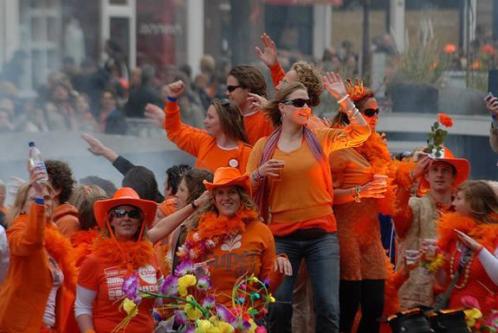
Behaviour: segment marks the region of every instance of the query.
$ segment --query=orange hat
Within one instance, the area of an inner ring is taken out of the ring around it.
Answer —
[[[456,158],[451,151],[451,150],[444,146],[441,151],[442,157],[437,157],[433,154],[429,154],[428,157],[432,160],[431,163],[439,161],[447,163],[453,166],[456,171],[453,187],[458,187],[462,183],[468,179],[470,172],[470,164],[468,160],[463,158]],[[426,190],[430,188],[430,186],[425,177],[421,177],[420,182],[420,190]]]
[[[111,209],[119,206],[126,205],[137,207],[142,211],[144,218],[144,223],[147,227],[151,225],[155,218],[157,206],[157,203],[153,201],[140,199],[137,193],[132,188],[126,187],[122,187],[116,191],[112,199],[99,200],[94,203],[94,214],[100,229],[105,227],[107,217]]]
[[[212,190],[216,188],[228,186],[239,186],[243,188],[247,193],[251,194],[251,184],[248,175],[242,175],[238,169],[231,167],[219,167],[215,172],[213,182],[211,183],[206,180],[202,181],[207,190]]]

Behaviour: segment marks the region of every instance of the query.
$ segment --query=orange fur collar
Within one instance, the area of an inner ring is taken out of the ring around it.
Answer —
[[[71,290],[75,290],[77,276],[76,269],[71,255],[72,251],[72,246],[68,239],[61,234],[54,226],[47,224],[45,230],[45,248],[50,256],[52,256],[59,265],[64,275],[64,283],[65,287]]]
[[[136,241],[128,241],[124,242],[118,241],[112,238],[102,237],[97,237],[94,242],[92,248],[92,253],[98,257],[104,264],[108,265],[117,266],[130,270],[135,270],[148,264],[154,264],[155,262],[153,247],[151,242],[147,240]]]

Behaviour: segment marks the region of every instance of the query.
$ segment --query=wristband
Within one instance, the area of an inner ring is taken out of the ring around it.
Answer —
[[[42,197],[35,197],[34,200],[35,203],[40,205],[44,205],[44,198]]]
[[[347,94],[341,98],[336,102],[339,104],[340,104],[350,97],[349,94]]]
[[[177,100],[177,98],[168,96],[167,99],[169,102],[176,102]]]
[[[194,201],[196,200],[192,201],[191,204],[191,205],[194,210],[196,210],[198,207],[195,203]]]
[[[354,187],[353,198],[356,203],[360,203],[361,201],[360,193],[361,191],[361,186],[357,185]]]

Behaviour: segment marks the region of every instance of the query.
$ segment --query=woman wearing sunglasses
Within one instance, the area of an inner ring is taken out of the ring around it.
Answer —
[[[137,288],[153,292],[158,292],[158,279],[161,275],[155,265],[154,251],[151,242],[143,238],[146,228],[150,226],[154,220],[156,212],[157,204],[152,201],[140,199],[137,193],[131,188],[123,187],[117,191],[111,199],[95,201],[94,212],[98,225],[107,235],[96,239],[93,246],[93,252],[82,264],[78,279],[75,315],[82,333],[98,332],[110,332],[125,319],[126,315],[120,304],[124,297],[123,286],[125,279],[135,276],[137,280]],[[154,325],[151,313],[154,301],[150,299],[143,299],[138,306],[138,314],[132,318],[127,327],[127,331],[139,333],[151,333]]]
[[[368,125],[355,107],[348,99],[344,85],[338,75],[331,73],[324,78],[325,86],[329,92],[342,101],[351,125],[343,129],[321,128],[310,130],[306,125],[311,115],[308,92],[302,83],[290,83],[282,85],[275,97],[265,108],[272,120],[276,129],[270,136],[259,140],[251,153],[248,166],[252,181],[256,189],[256,199],[262,215],[275,236],[277,251],[287,254],[292,265],[293,275],[285,279],[275,294],[278,301],[270,310],[270,332],[289,332],[292,312],[292,291],[301,260],[305,260],[313,287],[316,314],[316,332],[338,332],[339,324],[338,290],[339,284],[339,250],[336,235],[336,225],[332,207],[332,186],[328,156],[333,151],[359,145],[367,138],[370,132]]]
[[[247,140],[243,125],[243,121],[239,107],[227,100],[214,100],[208,109],[204,123],[205,130],[194,128],[182,123],[180,117],[180,110],[176,101],[183,92],[185,88],[183,81],[177,81],[168,85],[169,94],[167,103],[164,111],[166,115],[164,125],[169,139],[181,149],[196,157],[195,167],[207,169],[213,172],[219,167],[233,167],[239,169],[242,173],[245,172],[247,162],[251,147],[247,144]]]
[[[330,155],[330,161],[334,183],[334,206],[341,252],[341,279],[340,286],[341,332],[351,332],[355,316],[360,305],[362,314],[358,332],[378,332],[384,303],[384,284],[387,277],[385,250],[381,244],[379,214],[393,215],[395,197],[393,183],[403,188],[411,188],[410,165],[406,163],[402,164],[393,161],[384,138],[376,131],[379,109],[372,91],[359,82],[348,81],[346,85],[348,94],[356,107],[361,113],[371,129],[371,134],[365,142],[354,148],[337,151]],[[340,112],[334,120],[334,127],[341,128],[349,125],[349,120]]]

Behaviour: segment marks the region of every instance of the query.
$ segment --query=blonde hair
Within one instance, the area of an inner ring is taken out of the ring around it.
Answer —
[[[6,218],[6,226],[10,226],[18,216],[22,214],[28,213],[23,210],[26,205],[28,200],[29,192],[32,186],[32,183],[25,183],[18,188],[13,204],[8,211]],[[54,192],[52,187],[47,184],[47,187],[50,193]]]
[[[79,185],[74,189],[72,197],[68,201],[76,207],[78,211],[78,215],[80,226],[82,230],[88,230],[93,228],[97,226],[97,222],[93,213],[93,205],[95,201],[100,200],[107,199],[108,197],[107,193],[101,188],[97,185]]]
[[[265,106],[263,110],[265,111],[272,121],[274,127],[278,127],[282,124],[281,113],[279,108],[279,104],[285,101],[289,95],[298,90],[303,90],[307,91],[306,87],[302,83],[298,82],[292,82],[290,83],[284,84],[276,94],[273,100],[269,101]]]
[[[315,66],[303,61],[298,61],[292,65],[291,70],[295,71],[298,77],[298,81],[304,85],[308,92],[310,101],[311,108],[320,104],[320,96],[323,91],[323,87],[322,82],[320,78],[320,73]]]

